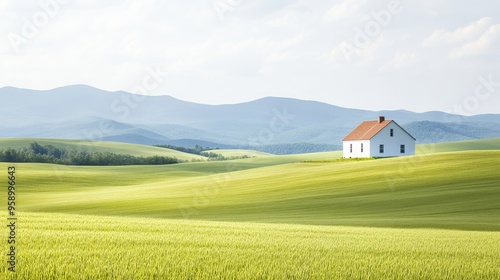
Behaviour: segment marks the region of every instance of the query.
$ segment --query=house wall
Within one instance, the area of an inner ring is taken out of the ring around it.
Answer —
[[[343,157],[346,158],[366,158],[370,157],[370,141],[368,140],[358,140],[354,141],[343,141]],[[350,151],[350,147],[351,143],[353,145],[352,154]],[[363,152],[361,152],[361,144],[363,144]]]
[[[370,142],[370,157],[391,157],[400,156],[415,155],[415,140],[406,132],[402,129],[396,124],[396,123],[392,122],[388,125],[372,138]],[[405,145],[405,152],[403,155],[400,151],[400,145]],[[380,153],[379,145],[384,144],[384,153]],[[393,137],[390,136],[390,129],[394,129]]]

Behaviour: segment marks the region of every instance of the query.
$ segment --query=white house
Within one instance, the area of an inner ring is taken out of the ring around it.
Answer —
[[[415,154],[415,143],[416,139],[406,131],[393,120],[385,120],[385,117],[381,116],[376,121],[364,121],[343,139],[343,157],[348,158],[390,157],[405,156]]]

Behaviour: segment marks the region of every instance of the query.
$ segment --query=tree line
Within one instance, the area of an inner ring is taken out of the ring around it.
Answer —
[[[193,148],[182,147],[178,146],[170,145],[152,145],[156,147],[157,147],[170,149],[179,151],[192,154],[200,155],[208,158],[209,161],[223,161],[227,160],[246,159],[251,157],[246,155],[240,156],[234,156],[226,157],[220,154],[213,152],[209,152],[207,151],[214,150],[219,150],[219,148],[202,147],[202,146],[197,145]],[[192,160],[195,161],[197,160]]]
[[[106,166],[121,165],[155,165],[174,164],[182,161],[174,157],[157,156],[143,157],[137,157],[130,155],[119,154],[108,152],[92,152],[68,150],[63,148],[58,148],[51,145],[41,145],[36,142],[30,144],[29,148],[24,148],[18,149],[8,148],[0,150],[0,162],[38,163],[48,163],[68,165]]]

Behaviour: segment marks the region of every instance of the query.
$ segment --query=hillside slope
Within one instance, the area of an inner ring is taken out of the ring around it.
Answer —
[[[500,150],[500,138],[494,138],[490,139],[486,139],[465,141],[449,142],[440,143],[422,144],[416,146],[417,153],[422,155],[427,154],[431,154],[447,152],[467,151],[494,150]]]

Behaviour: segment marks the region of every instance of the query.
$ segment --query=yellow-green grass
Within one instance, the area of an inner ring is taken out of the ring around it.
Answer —
[[[260,157],[248,159],[243,159],[231,161],[237,163],[252,163],[261,165],[262,167],[266,166],[279,165],[291,163],[296,163],[304,161],[326,161],[337,160],[342,158],[342,151],[334,151],[330,152],[322,152],[301,154],[281,155],[277,155]]]
[[[17,248],[18,260],[15,274],[8,272],[6,264],[2,266],[3,279],[244,279],[500,279],[500,232],[461,231],[428,229],[397,229],[333,226],[317,226],[231,222],[189,221],[143,218],[91,216],[66,214],[20,212],[18,216]],[[5,243],[2,248],[7,252]]]
[[[466,141],[448,142],[443,143],[439,143],[425,144],[417,145],[417,154],[425,154],[446,152],[450,152],[472,150],[500,150],[500,138],[494,138],[492,139],[486,139]]]
[[[500,151],[469,151],[421,156],[361,161],[306,162],[269,166],[249,160],[194,163],[149,167],[132,166],[118,167],[73,167],[36,164],[18,164],[19,206],[22,211],[167,218],[224,221],[244,221],[278,223],[414,228],[445,228],[471,230],[500,230]],[[6,169],[7,164],[0,164],[0,170]]]
[[[426,149],[420,156],[360,161],[335,160],[342,156],[340,152],[282,156],[267,156],[229,161],[187,163],[162,166],[85,167],[44,164],[16,164],[18,225],[17,238],[18,265],[16,274],[10,274],[4,262],[3,277],[13,279],[500,279],[500,265],[500,150],[437,153],[448,150]],[[0,163],[0,171],[4,170],[6,177],[8,163]],[[6,210],[0,216],[5,222]],[[9,252],[5,241],[3,252]],[[3,236],[9,236],[5,226]]]
[[[159,155],[157,156],[175,157],[181,160],[190,160],[194,159],[199,160],[205,160],[206,158],[202,156],[180,152],[175,150],[168,149],[151,146],[132,144],[117,142],[88,141],[84,140],[72,140],[52,139],[30,138],[0,138],[0,149],[5,148],[12,148],[16,149],[29,147],[30,143],[36,142],[42,145],[52,145],[58,148],[63,148],[69,150],[74,150],[84,152],[109,152],[119,154],[128,154],[134,156],[141,156],[145,157]]]

